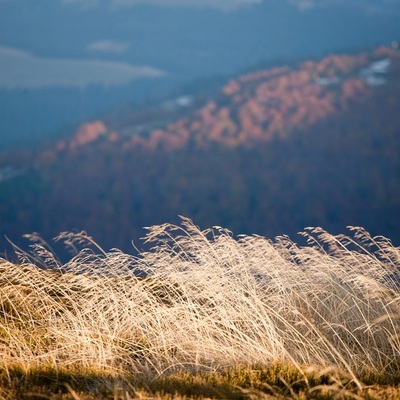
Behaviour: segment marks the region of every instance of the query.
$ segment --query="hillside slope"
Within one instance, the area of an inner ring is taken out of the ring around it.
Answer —
[[[189,217],[202,226],[222,225],[237,233],[257,233],[269,236],[285,233],[292,235],[310,225],[323,227],[333,232],[344,232],[346,225],[362,225],[373,234],[384,234],[400,244],[398,216],[400,209],[400,55],[398,51],[381,47],[370,53],[355,55],[332,55],[321,60],[304,62],[295,67],[284,66],[243,75],[227,82],[218,95],[206,100],[182,96],[151,109],[123,111],[117,120],[113,115],[82,125],[73,135],[34,154],[19,155],[18,162],[7,154],[2,154],[2,164],[16,175],[0,181],[0,231],[15,240],[25,232],[37,231],[48,239],[63,230],[86,230],[106,247],[130,248],[130,242],[145,234],[141,227],[166,222],[176,222],[179,214]]]

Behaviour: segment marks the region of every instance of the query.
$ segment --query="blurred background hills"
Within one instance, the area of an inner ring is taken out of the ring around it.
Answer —
[[[256,233],[271,237],[282,234],[294,235],[308,226],[320,226],[334,233],[344,232],[348,225],[363,226],[374,235],[381,233],[400,245],[399,217],[400,213],[400,53],[394,41],[390,46],[380,46],[370,50],[333,54],[323,57],[259,66],[247,71],[192,86],[141,104],[119,106],[97,118],[84,122],[68,132],[49,138],[36,147],[4,150],[0,152],[0,234],[20,244],[21,234],[36,231],[48,239],[65,230],[86,230],[105,248],[118,247],[126,251],[144,235],[143,226],[177,221],[179,214],[191,218],[203,228],[218,225],[231,229],[235,234]]]
[[[253,65],[262,62],[268,64],[275,60],[280,64],[299,59],[320,58],[328,54],[340,52],[354,52],[399,40],[400,0],[147,0],[0,0],[0,149],[40,146],[47,139],[67,134],[78,124],[94,118],[125,102],[136,107],[144,102],[177,93],[194,81],[191,90],[198,91],[205,83],[204,78],[214,77],[210,82],[246,71]]]

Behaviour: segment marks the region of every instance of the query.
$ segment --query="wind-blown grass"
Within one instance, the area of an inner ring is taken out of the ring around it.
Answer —
[[[166,224],[149,228],[146,240],[155,246],[150,250],[133,256],[117,250],[105,252],[84,234],[61,234],[59,238],[77,253],[63,265],[45,243],[34,236],[33,254],[29,255],[17,249],[21,261],[19,265],[0,259],[0,370],[4,373],[17,370],[27,374],[31,371],[48,370],[56,373],[93,374],[115,377],[146,378],[163,377],[187,371],[216,371],[243,366],[291,365],[306,377],[307,367],[320,371],[342,371],[360,390],[365,382],[400,382],[400,250],[384,237],[373,238],[361,228],[351,228],[351,236],[333,236],[319,228],[306,230],[307,246],[299,246],[286,237],[279,237],[272,241],[260,236],[241,236],[235,239],[229,231],[218,227],[201,232],[189,219],[183,219],[181,226]]]

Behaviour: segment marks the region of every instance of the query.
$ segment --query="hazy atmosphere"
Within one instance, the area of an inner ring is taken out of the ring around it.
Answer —
[[[201,226],[223,225],[238,234],[294,235],[310,224],[343,233],[348,225],[362,225],[376,234],[388,235],[399,244],[400,236],[396,213],[400,210],[398,161],[399,129],[396,111],[399,91],[398,44],[400,37],[400,1],[394,0],[161,0],[0,0],[0,234],[18,242],[24,233],[37,232],[49,240],[61,231],[87,231],[107,247],[119,246],[128,250],[144,233],[141,227],[164,222],[177,222],[180,214],[191,218]]]
[[[116,105],[162,96],[177,90],[184,84],[196,79],[237,73],[265,61],[315,57],[337,51],[350,51],[380,44],[389,44],[399,36],[400,4],[399,0],[212,0],[145,0],[75,0],[1,0],[0,5],[0,148],[18,147],[37,144],[48,135],[64,132],[79,122],[92,118]]]

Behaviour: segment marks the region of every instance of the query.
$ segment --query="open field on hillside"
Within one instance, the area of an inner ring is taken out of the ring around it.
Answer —
[[[361,228],[351,228],[348,236],[333,236],[319,228],[306,230],[307,245],[300,246],[284,236],[271,241],[259,236],[235,236],[219,226],[202,232],[189,220],[183,218],[181,226],[166,224],[149,228],[146,239],[153,247],[134,256],[115,250],[104,252],[87,234],[61,234],[59,238],[76,254],[66,263],[61,263],[48,245],[35,236],[30,254],[18,249],[20,265],[0,259],[0,398],[74,399],[187,398],[398,398],[400,393],[400,251],[387,238],[373,238]]]

